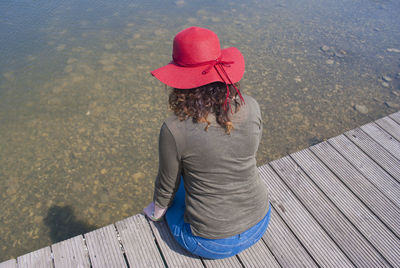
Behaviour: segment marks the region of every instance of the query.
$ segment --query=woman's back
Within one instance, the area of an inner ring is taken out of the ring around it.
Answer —
[[[159,169],[155,184],[153,202],[143,210],[151,220],[160,220],[163,214],[174,238],[181,246],[193,254],[207,258],[224,258],[232,256],[251,246],[259,240],[267,229],[271,212],[266,185],[260,179],[256,165],[256,154],[261,137],[262,125],[259,106],[255,100],[249,96],[242,96],[239,82],[244,74],[245,66],[244,58],[240,51],[234,47],[221,49],[218,36],[210,30],[198,27],[190,27],[176,34],[173,43],[172,61],[166,65],[150,72],[160,81],[172,88],[169,98],[170,107],[175,115],[165,120],[161,128],[159,139]]]
[[[255,158],[262,132],[262,125],[259,107],[256,101],[251,96],[244,96],[246,105],[241,106],[239,111],[230,117],[234,127],[229,136],[216,121],[214,114],[209,114],[208,119],[211,124],[207,131],[204,130],[206,123],[193,123],[191,119],[180,121],[176,116],[172,116],[165,120],[165,124],[172,136],[173,141],[176,146],[177,156],[181,164],[186,193],[186,202],[185,221],[190,223],[193,234],[207,238],[222,238],[238,234],[242,232],[262,219],[268,211],[268,199],[266,187],[259,177]],[[171,157],[169,161],[175,161],[175,157]]]

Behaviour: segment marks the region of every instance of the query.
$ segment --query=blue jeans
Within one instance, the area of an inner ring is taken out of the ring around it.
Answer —
[[[220,259],[230,257],[235,255],[251,246],[261,239],[267,228],[269,223],[271,211],[271,205],[265,217],[255,225],[240,234],[221,239],[208,239],[193,235],[191,231],[190,224],[184,222],[185,200],[185,192],[182,179],[180,185],[172,205],[167,211],[165,217],[172,234],[178,243],[184,248],[195,255],[211,259]]]

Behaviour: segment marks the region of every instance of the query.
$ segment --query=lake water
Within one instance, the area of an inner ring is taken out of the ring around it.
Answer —
[[[157,147],[159,129],[168,112],[167,101],[168,91],[148,72],[169,62],[173,36],[181,30],[194,25],[211,29],[219,35],[223,47],[237,46],[246,58],[246,72],[241,84],[242,91],[255,97],[260,103],[264,121],[264,131],[257,157],[259,165],[329,138],[400,109],[400,1],[391,0],[330,0],[234,1],[220,0],[94,1],[88,0],[18,1],[2,0],[0,6],[0,262],[84,232],[106,225],[137,213],[151,200],[158,162]]]

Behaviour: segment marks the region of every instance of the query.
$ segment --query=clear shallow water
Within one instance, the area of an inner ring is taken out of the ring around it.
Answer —
[[[170,61],[172,39],[177,32],[192,25],[210,28],[220,36],[222,46],[238,46],[246,58],[246,70],[241,89],[254,97],[260,102],[264,120],[264,133],[257,157],[259,165],[278,158],[400,109],[400,53],[396,52],[400,47],[400,4],[396,1],[323,1],[309,0],[293,1],[203,1],[199,4],[188,1],[112,1],[68,1],[60,2],[4,1],[0,3],[0,224],[0,262],[75,235],[116,221],[139,212],[152,198],[153,184],[157,170],[157,137],[163,118],[168,114],[167,93],[162,85],[149,75],[149,71]],[[382,86],[384,75],[392,79]],[[355,105],[366,106],[356,110]]]

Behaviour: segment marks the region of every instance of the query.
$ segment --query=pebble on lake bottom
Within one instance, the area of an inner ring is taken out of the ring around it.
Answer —
[[[382,82],[382,84],[381,82],[382,86],[388,88],[390,85],[386,82]]]
[[[382,79],[387,82],[391,82],[393,80],[388,76],[384,75],[383,77],[382,75]]]
[[[322,45],[320,49],[324,52],[326,52],[330,50],[330,47],[329,47],[325,45],[323,45],[323,47]]]
[[[400,109],[400,104],[394,102],[388,101],[386,101],[384,102],[387,107],[389,108]]]
[[[393,91],[395,90],[391,91],[392,94],[398,97],[400,97],[400,91]]]
[[[7,72],[3,74],[3,76],[5,79],[10,81],[14,79],[14,76],[12,72]]]
[[[138,172],[133,175],[133,178],[135,182],[136,183],[140,182],[139,181],[144,179],[145,178],[145,174],[141,172]]]
[[[388,53],[389,52],[400,53],[400,49],[392,48],[387,48]]]
[[[57,46],[56,49],[57,51],[61,51],[65,49],[66,45],[65,44],[61,44]]]
[[[368,112],[368,108],[364,105],[356,104],[355,106],[354,104],[354,109],[359,112],[363,114],[367,114]]]

